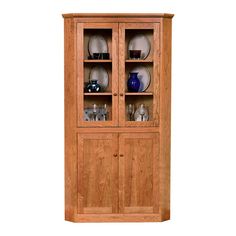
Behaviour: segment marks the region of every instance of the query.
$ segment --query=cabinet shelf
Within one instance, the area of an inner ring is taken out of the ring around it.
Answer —
[[[86,59],[85,61],[84,59],[84,63],[110,63],[113,61],[111,59],[103,60],[97,59],[99,60],[95,60],[91,59],[93,60]]]
[[[154,61],[152,60],[147,60],[135,59],[137,60],[133,59],[135,60],[128,59],[124,61],[127,63],[151,63]]]
[[[103,96],[112,95],[112,93],[110,92],[100,92],[98,93],[84,93],[85,96]]]
[[[129,96],[132,95],[130,96],[134,95],[138,96],[136,95],[140,96],[139,95],[143,96],[148,95],[148,96],[152,96],[154,94],[151,92],[129,92],[125,93],[125,95]]]

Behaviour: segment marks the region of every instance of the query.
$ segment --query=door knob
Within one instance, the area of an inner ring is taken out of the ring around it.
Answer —
[[[125,155],[121,154],[120,153],[120,157],[123,157]]]
[[[123,96],[123,93],[120,93],[120,96]]]
[[[117,96],[117,93],[112,94],[115,96]]]
[[[115,157],[119,156],[117,154],[113,154],[114,158]]]

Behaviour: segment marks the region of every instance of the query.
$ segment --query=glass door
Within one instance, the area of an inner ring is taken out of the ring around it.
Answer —
[[[118,24],[114,23],[77,23],[77,89],[78,105],[77,103],[78,111],[78,126],[93,127],[99,127],[114,126],[118,125],[118,57],[117,52],[118,44]]]
[[[158,126],[159,122],[159,88],[160,44],[159,37],[160,39],[159,23],[121,23],[119,26],[119,102],[119,124],[122,126]]]

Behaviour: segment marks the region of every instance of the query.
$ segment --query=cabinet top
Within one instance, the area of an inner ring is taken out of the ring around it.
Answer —
[[[66,13],[61,15],[65,18],[82,18],[93,17],[102,18],[106,17],[113,18],[130,18],[134,17],[149,18],[173,18],[174,14],[164,13]]]

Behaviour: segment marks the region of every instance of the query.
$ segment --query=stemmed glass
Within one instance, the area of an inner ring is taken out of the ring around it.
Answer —
[[[104,117],[104,121],[108,120],[107,119],[108,109],[107,104],[104,104],[102,111],[103,117]]]
[[[142,122],[146,111],[145,105],[143,104],[141,104],[139,109],[139,113],[141,116],[141,120]]]
[[[93,121],[96,121],[97,114],[98,110],[98,108],[96,104],[93,104]]]
[[[129,104],[127,107],[127,111],[129,115],[129,120],[132,121],[132,118],[134,114],[134,104]]]

